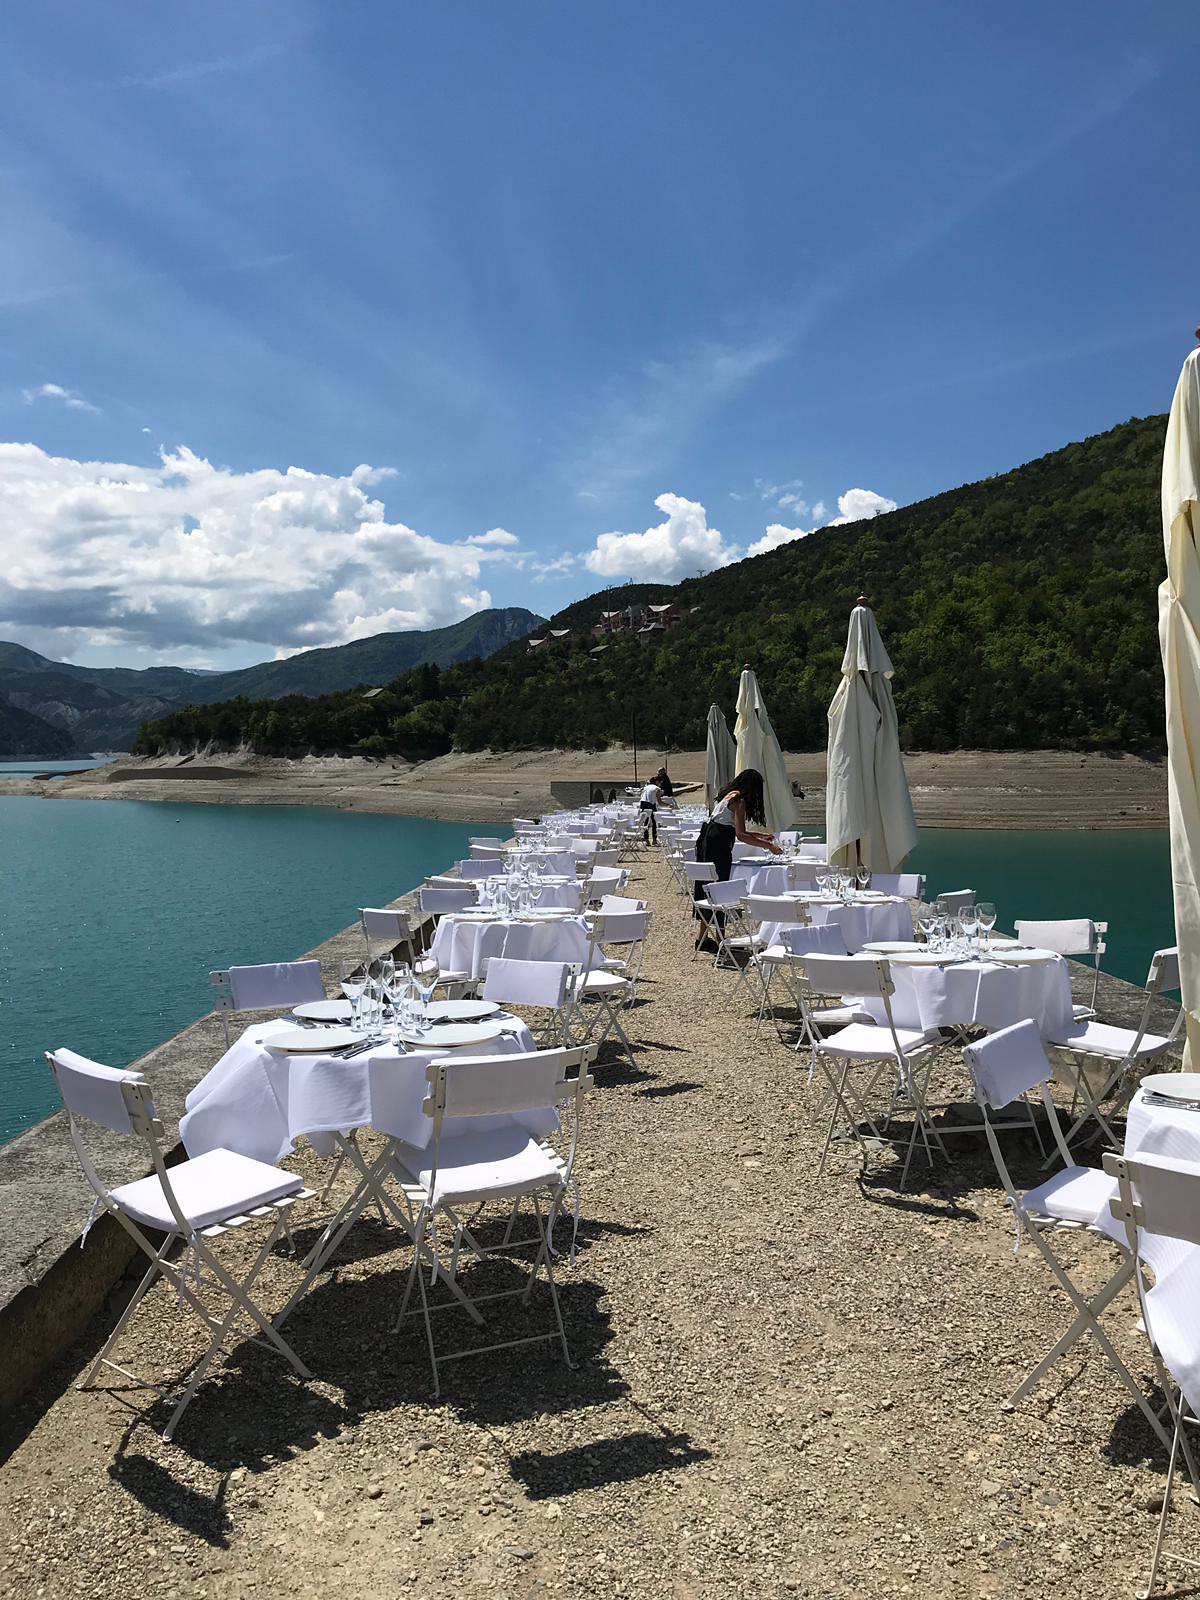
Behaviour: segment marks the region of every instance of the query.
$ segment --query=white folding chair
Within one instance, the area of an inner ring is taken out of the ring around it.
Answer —
[[[1036,920],[1020,919],[1015,922],[1013,929],[1019,942],[1038,948],[1044,948],[1068,958],[1090,957],[1094,967],[1091,999],[1088,1005],[1075,1004],[1072,1011],[1077,1021],[1095,1017],[1102,957],[1106,950],[1106,939],[1109,923],[1084,919]]]
[[[680,864],[680,873],[679,880],[681,891],[685,898],[685,903],[693,901],[697,887],[717,881],[717,869],[714,863],[684,859]],[[689,903],[688,910],[693,909]]]
[[[475,890],[468,884],[443,887],[423,887],[419,892],[419,902],[422,913],[432,916],[437,919],[447,914],[467,909],[475,904]]]
[[[436,1396],[440,1391],[440,1366],[454,1359],[558,1339],[567,1366],[572,1364],[553,1274],[551,1241],[556,1217],[571,1183],[578,1146],[584,1100],[593,1083],[589,1070],[596,1051],[588,1047],[483,1058],[444,1058],[428,1065],[426,1110],[433,1120],[432,1144],[421,1151],[395,1142],[389,1157],[390,1168],[413,1215],[414,1252],[396,1327],[407,1316],[414,1289],[418,1291]],[[439,1354],[435,1341],[431,1306],[421,1265],[432,1256],[431,1288],[440,1274],[452,1288],[459,1288],[456,1255],[448,1268],[439,1260],[435,1227],[439,1214],[448,1214],[455,1224],[455,1249],[463,1240],[478,1259],[502,1256],[518,1247],[510,1241],[485,1247],[455,1214],[463,1207],[496,1201],[513,1202],[532,1196],[536,1215],[535,1240],[536,1256],[524,1287],[469,1297],[469,1305],[479,1322],[478,1305],[519,1295],[526,1305],[542,1269],[546,1272],[555,1324],[552,1331]],[[522,1117],[548,1111],[564,1100],[573,1106],[569,1154],[562,1158],[548,1141],[531,1132]],[[490,1126],[469,1125],[476,1118],[489,1118]]]
[[[950,913],[956,913],[976,904],[976,891],[972,889],[943,892],[936,897]]]
[[[303,1380],[312,1375],[251,1296],[252,1287],[276,1242],[288,1232],[287,1210],[298,1199],[313,1198],[298,1176],[221,1148],[166,1168],[161,1147],[164,1132],[143,1074],[109,1068],[63,1048],[46,1056],[68,1113],[71,1139],[86,1178],[96,1197],[92,1217],[107,1210],[150,1260],[150,1266],[79,1388],[88,1388],[104,1365],[136,1385],[168,1394],[168,1388],[137,1377],[110,1359],[110,1354],[156,1278],[164,1276],[207,1329],[211,1337],[165,1427],[163,1438],[170,1440],[179,1421],[243,1313]],[[111,1189],[97,1171],[78,1125],[83,1120],[117,1133],[137,1135],[145,1142],[153,1170],[147,1177]],[[224,1267],[211,1247],[213,1240],[254,1220],[270,1220],[267,1239],[240,1280]],[[230,1303],[220,1319],[208,1310],[200,1291],[212,1286]],[[188,1247],[182,1262],[167,1259],[181,1241]],[[166,1236],[157,1248],[143,1229]]]
[[[568,1044],[567,1019],[572,973],[571,963],[492,957],[484,962],[484,981],[480,993],[482,998],[506,1005],[515,1005],[546,1010],[550,1013],[541,1042],[543,1046]]]
[[[497,837],[489,836],[479,836],[477,837],[469,837],[468,844],[473,855],[477,849],[494,856],[500,856],[503,851],[504,841]]]
[[[578,1016],[585,1042],[595,1042],[598,1049],[614,1031],[632,1066],[636,1068],[633,1047],[621,1023],[618,1011],[633,1004],[650,916],[645,910],[597,916],[591,927],[587,960],[575,975],[568,1015],[568,1030],[572,1019]],[[592,1002],[603,1015],[600,1036],[595,1039],[596,1019],[587,1017],[585,1006]],[[614,958],[609,952],[620,948],[625,954]]]
[[[802,903],[785,895],[752,892],[745,897],[746,917],[753,941],[748,951],[748,956],[729,998],[731,1005],[745,981],[752,977],[759,981],[759,1003],[758,1022],[760,1026],[769,1002],[769,981],[786,954],[778,940],[768,946],[764,928],[769,924],[779,927],[798,927],[807,925],[810,920],[808,912]]]
[[[1153,1034],[1147,1031],[1152,1007],[1165,994],[1177,992],[1180,986],[1178,948],[1155,951],[1147,978],[1145,998],[1137,1027],[1133,1030],[1087,1019],[1075,1023],[1068,1033],[1052,1035],[1048,1041],[1072,1075],[1075,1098],[1083,1107],[1064,1137],[1070,1147],[1091,1120],[1113,1149],[1121,1149],[1121,1142],[1112,1131],[1111,1121],[1125,1109],[1148,1065],[1171,1049],[1180,1035],[1186,1014],[1181,1006],[1168,1036]],[[1102,1074],[1098,1089],[1089,1081],[1088,1062],[1099,1063]]]
[[[713,962],[714,968],[722,964],[722,956],[733,966],[739,966],[734,951],[741,950],[748,956],[757,945],[757,937],[750,932],[745,913],[746,885],[743,879],[731,879],[724,882],[714,880],[705,885],[703,898],[693,902],[701,924],[694,946],[693,960],[706,939],[716,930],[717,946]]]
[[[845,957],[849,954],[841,928],[836,924],[810,925],[788,925],[779,929],[779,942],[788,958],[783,970],[789,978],[789,988],[797,1003],[801,1016],[800,1030],[793,1047],[798,1054],[806,1045],[810,1053],[809,1081],[816,1063],[816,1051],[825,1030],[846,1027],[853,1023],[873,1023],[874,1017],[860,1005],[839,996],[817,994],[812,988],[807,969],[802,958],[813,954]]]
[[[1116,1190],[1116,1182],[1101,1170],[1073,1164],[1050,1092],[1052,1070],[1035,1022],[1023,1021],[965,1046],[964,1055],[972,1077],[991,1155],[1016,1221],[1015,1254],[1026,1236],[1032,1239],[1044,1261],[1077,1313],[1067,1330],[1004,1403],[1011,1410],[1036,1387],[1051,1368],[1085,1333],[1090,1333],[1160,1439],[1167,1443],[1166,1433],[1144,1393],[1121,1360],[1098,1318],[1134,1274],[1134,1257],[1126,1256],[1101,1289],[1088,1298],[1077,1286],[1048,1241],[1056,1232],[1095,1228]],[[999,1126],[1029,1128],[1029,1122],[1011,1118],[999,1125],[994,1115],[1035,1094],[1048,1122],[1062,1169],[1037,1187],[1022,1193],[1014,1185],[996,1133]]]
[[[1111,1216],[1124,1224],[1129,1251],[1136,1264],[1135,1278],[1142,1317],[1173,1424],[1168,1468],[1149,1576],[1139,1596],[1153,1597],[1160,1563],[1165,1559],[1196,1569],[1200,1560],[1163,1549],[1179,1453],[1182,1449],[1196,1500],[1200,1500],[1200,1478],[1185,1430],[1200,1421],[1193,1404],[1200,1353],[1196,1263],[1200,1256],[1200,1165],[1157,1155],[1124,1156],[1106,1152],[1104,1170],[1116,1183],[1117,1195],[1109,1201]],[[1188,1246],[1188,1259],[1174,1271],[1157,1272],[1154,1287],[1148,1287],[1145,1272],[1148,1239],[1160,1248],[1165,1244]],[[1183,1391],[1186,1383],[1192,1398]]]
[[[373,959],[372,939],[380,940],[389,954],[402,951],[410,966],[417,960],[414,935],[408,913],[392,908],[369,908],[360,908],[360,922],[363,930],[367,960]]]
[[[593,851],[587,864],[590,871],[594,873],[596,869],[613,869],[617,867],[619,856],[619,850],[615,848],[600,848]]]
[[[584,895],[585,901],[591,903],[599,900],[606,895],[619,894],[628,881],[628,871],[623,868],[603,868],[594,868],[586,881]]]
[[[836,956],[812,954],[794,958],[814,992],[831,995],[848,995],[881,1002],[885,1017],[884,1024],[854,1022],[817,1041],[814,1053],[828,1081],[834,1103],[820,1159],[818,1175],[823,1173],[840,1115],[847,1135],[859,1145],[862,1171],[867,1169],[869,1149],[861,1128],[865,1125],[877,1146],[887,1141],[867,1103],[882,1075],[890,1077],[885,1125],[890,1124],[898,1102],[907,1100],[914,1114],[900,1181],[904,1188],[918,1136],[932,1167],[931,1139],[948,1160],[945,1147],[926,1109],[928,1075],[940,1037],[936,1032],[902,1028],[895,1023],[890,999],[894,991],[887,959],[870,955]],[[861,1081],[851,1074],[860,1071]]]
[[[496,876],[504,876],[506,869],[503,859],[499,857],[480,857],[460,860],[456,863],[459,878],[464,880],[479,879]]]
[[[234,967],[210,972],[209,978],[216,991],[213,1010],[222,1016],[227,1048],[230,1042],[229,1017],[236,1012],[287,1009],[302,1003],[326,998],[319,960],[313,960]]]
[[[887,873],[871,872],[870,887],[876,891],[913,900],[924,900],[926,880],[925,874],[903,873]]]

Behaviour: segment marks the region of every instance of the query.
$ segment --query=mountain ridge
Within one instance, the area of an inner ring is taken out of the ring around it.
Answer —
[[[550,628],[570,631],[535,650],[514,643],[487,660],[446,669],[434,679],[409,672],[367,705],[336,695],[300,704],[277,702],[273,716],[253,702],[218,721],[201,713],[172,716],[143,729],[138,748],[148,752],[233,741],[265,751],[333,749],[425,756],[451,749],[598,748],[630,737],[635,719],[642,742],[664,748],[702,748],[707,707],[715,699],[731,719],[741,665],[753,664],[783,747],[801,752],[824,745],[828,705],[837,686],[849,613],[860,593],[868,596],[895,666],[894,693],[905,748],[1162,750],[1162,670],[1157,643],[1157,588],[1163,576],[1159,489],[1165,418],[1136,418],[1003,472],[865,521],[827,527],[776,549],[675,585],[625,585],[575,601],[551,618]],[[648,590],[685,614],[670,632],[611,634],[602,652],[592,632],[602,613],[649,600]]]
[[[492,653],[544,624],[544,619],[522,607],[490,608],[441,629],[386,633],[338,646],[321,647],[286,658],[219,673],[199,673],[173,666],[143,668],[89,667],[54,661],[19,644],[0,640],[0,700],[67,734],[71,749],[129,749],[140,724],[191,704],[215,704],[243,695],[269,699],[291,694],[317,694],[382,682],[431,661],[442,667]]]

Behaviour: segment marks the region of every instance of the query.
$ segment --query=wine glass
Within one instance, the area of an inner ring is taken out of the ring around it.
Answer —
[[[990,950],[990,937],[997,919],[997,914],[995,904],[988,902],[979,902],[976,906],[979,929],[982,935],[982,941],[984,950]]]
[[[977,950],[979,931],[979,922],[977,908],[973,903],[962,908],[959,918],[965,940],[969,949],[973,951]]]
[[[415,975],[421,1010],[417,1025],[422,1034],[432,1027],[432,1020],[429,1015],[428,1008],[436,988],[440,969],[434,964],[418,969]]]
[[[922,935],[927,945],[931,943],[935,917],[932,907],[923,903],[918,908],[914,919],[917,929]]]
[[[864,891],[869,887],[871,876],[870,868],[864,863],[860,863],[857,868],[856,875],[857,884],[860,891]]]
[[[351,1008],[351,1028],[359,1027],[359,1008],[362,996],[367,980],[367,975],[360,961],[343,959],[339,966],[340,985],[343,993],[350,1002]]]

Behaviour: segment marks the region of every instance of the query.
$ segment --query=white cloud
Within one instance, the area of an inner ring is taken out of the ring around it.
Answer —
[[[480,581],[483,565],[504,555],[507,541],[444,543],[387,518],[382,501],[369,492],[392,473],[364,465],[341,477],[296,468],[237,471],[218,468],[181,446],[150,467],[53,457],[34,444],[0,444],[0,623],[5,629],[50,630],[64,652],[96,644],[210,652],[250,644],[283,650],[338,643],[384,631],[444,625],[492,603]]]
[[[520,542],[518,537],[505,529],[497,527],[483,533],[469,536],[465,543],[476,546],[494,548],[517,546]]]
[[[34,389],[25,389],[21,392],[25,404],[32,404],[41,399],[49,399],[59,401],[68,409],[77,410],[93,414],[99,414],[99,408],[89,402],[77,392],[55,383],[47,382]]]
[[[568,552],[547,561],[536,561],[532,563],[532,569],[535,574],[531,581],[535,583],[542,583],[556,577],[561,577],[575,568],[579,558],[573,553]]]
[[[736,545],[726,545],[719,530],[709,526],[704,505],[667,492],[654,501],[667,520],[641,533],[606,532],[598,537],[594,548],[583,557],[587,569],[601,576],[670,581],[731,564],[741,553]]]
[[[839,515],[824,525],[833,527],[867,519],[897,509],[897,502],[873,491],[859,488],[853,488],[838,497]],[[822,501],[809,508],[799,501],[798,507],[802,515],[809,509],[815,526],[809,528],[791,527],[778,523],[768,525],[762,537],[749,546],[746,553],[748,557],[758,556],[807,537],[821,525],[827,509]]]
[[[839,515],[827,525],[834,526],[871,518],[897,509],[897,502],[868,489],[853,488],[838,497]]]

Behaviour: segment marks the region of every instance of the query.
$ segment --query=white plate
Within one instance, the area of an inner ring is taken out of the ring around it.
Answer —
[[[483,1044],[501,1037],[506,1025],[499,1022],[481,1021],[439,1025],[432,1026],[427,1032],[403,1031],[400,1036],[406,1042],[431,1050],[450,1049]]]
[[[479,999],[459,999],[432,1002],[428,1007],[428,1013],[437,1020],[447,1022],[468,1022],[495,1015],[500,1008],[495,1002]]]
[[[553,907],[535,907],[519,914],[522,919],[529,918],[538,919],[549,918],[577,917],[580,913],[567,908]]]
[[[298,1027],[282,1028],[263,1038],[262,1042],[269,1051],[287,1053],[322,1054],[360,1042],[364,1037],[362,1033],[346,1027],[330,1027],[319,1029],[309,1029]]]
[[[862,949],[867,952],[887,955],[907,953],[927,953],[927,947],[914,941],[872,941],[863,945]]]
[[[1200,1073],[1188,1072],[1169,1072],[1149,1075],[1141,1081],[1141,1089],[1163,1098],[1176,1099],[1186,1102],[1200,1102]]]
[[[343,999],[335,999],[303,1003],[293,1008],[292,1015],[303,1019],[326,1022],[348,1022],[352,1013],[350,1001]]]
[[[1057,952],[1035,947],[1008,947],[992,950],[984,959],[1012,965],[1048,963],[1058,959]]]
[[[490,908],[473,907],[446,914],[446,920],[487,920],[496,918],[498,913]]]

